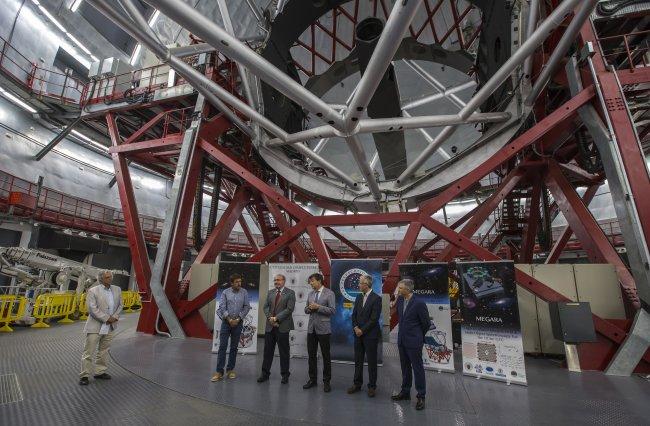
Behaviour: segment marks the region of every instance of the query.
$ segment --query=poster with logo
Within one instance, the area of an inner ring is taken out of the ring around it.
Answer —
[[[491,262],[457,262],[458,275],[461,281],[461,291],[462,299],[461,310],[463,319],[461,336],[462,346],[463,372],[467,375],[503,381],[523,385],[527,384],[524,360],[524,353],[517,300],[514,263],[510,261],[495,261]]]
[[[222,292],[231,286],[229,278],[232,274],[237,273],[242,275],[242,284],[241,288],[247,291],[251,309],[243,321],[243,327],[240,339],[238,353],[254,354],[257,353],[257,333],[259,309],[260,263],[236,262],[220,262],[218,269],[217,288],[214,326],[212,346],[212,352],[217,354],[219,347],[219,335],[222,322],[217,313]]]
[[[295,292],[296,296],[296,303],[293,316],[295,330],[290,331],[290,353],[291,357],[307,357],[307,343],[308,321],[309,317],[304,311],[307,301],[308,294],[312,290],[308,282],[308,277],[313,274],[319,272],[319,266],[315,263],[295,263],[289,264],[286,263],[282,264],[269,264],[269,281],[268,285],[269,291],[274,289],[273,279],[278,274],[284,275],[286,279],[285,286]]]
[[[450,301],[448,291],[448,263],[418,263],[416,264],[399,264],[400,279],[409,278],[414,281],[414,292],[417,297],[425,301],[432,323],[430,330],[426,333],[422,356],[425,369],[441,371],[454,372],[453,346]]]
[[[331,353],[332,360],[343,362],[354,362],[354,337],[352,326],[351,317],[356,297],[360,294],[359,281],[362,275],[369,275],[373,277],[372,290],[381,297],[382,292],[381,259],[345,259],[343,260],[331,260],[331,284],[330,289],[334,291],[337,311],[332,318]],[[382,347],[380,339],[378,351],[378,363],[382,363]],[[379,322],[381,328],[383,321],[381,316]]]

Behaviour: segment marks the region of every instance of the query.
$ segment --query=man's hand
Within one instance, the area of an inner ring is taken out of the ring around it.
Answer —
[[[117,318],[111,316],[107,321],[108,324],[113,324],[113,323],[118,321]]]
[[[232,327],[236,327],[238,325],[239,321],[239,319],[237,318],[230,318],[229,320],[228,318],[229,325]]]
[[[360,337],[363,333],[363,331],[357,326],[358,327],[354,327],[354,332],[357,337]]]
[[[317,311],[320,306],[319,304],[312,302],[311,302],[308,307],[311,311]]]
[[[269,320],[272,326],[275,327],[279,326],[277,319],[277,317],[270,317]]]

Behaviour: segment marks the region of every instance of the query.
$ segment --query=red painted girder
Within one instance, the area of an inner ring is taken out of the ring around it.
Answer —
[[[627,69],[621,70],[616,71],[616,72],[622,85],[629,85],[646,83],[650,83],[650,67],[643,67],[639,68],[635,68],[634,70]]]
[[[279,229],[283,232],[290,228],[290,225],[281,211],[276,204],[271,201],[265,194],[260,194],[269,212],[273,217]],[[306,252],[303,246],[297,241],[293,241],[288,245],[294,255],[297,262],[302,263],[306,263],[310,261],[310,257]]]
[[[310,216],[304,219],[307,225],[326,226],[366,225],[400,224],[399,223],[407,224],[417,218],[417,213],[413,212],[397,212],[395,213],[352,214],[344,215],[334,215]]]
[[[217,145],[200,137],[199,144],[204,150],[221,164],[239,177],[247,182],[251,187],[270,198],[274,202],[282,207],[288,213],[293,217],[300,220],[310,216],[310,214],[285,197],[265,182],[260,179],[252,173],[245,167],[229,156]]]
[[[254,252],[260,251],[258,246],[257,241],[253,235],[246,221],[243,216],[239,218],[239,223],[243,230],[243,231],[247,238]]]
[[[523,178],[525,173],[522,169],[517,168],[510,172],[503,180],[500,185],[489,198],[482,202],[472,217],[461,230],[460,233],[465,236],[471,238],[494,210],[496,209],[503,200],[512,190],[516,188]],[[458,253],[458,249],[454,245],[450,244],[436,257],[436,261],[449,261]]]
[[[560,256],[566,245],[570,239],[573,233],[570,226],[566,226],[558,238],[551,250],[545,262],[547,264],[552,264],[557,262]],[[582,198],[585,206],[589,206],[590,203],[595,195],[597,191],[601,184],[596,184],[589,187],[584,194]]]
[[[182,143],[183,135],[180,133],[171,135],[164,138],[150,140],[139,142],[135,142],[128,144],[123,144],[116,146],[109,147],[109,153],[121,153],[125,155],[157,152],[167,150],[171,147],[179,145]]]
[[[145,239],[140,222],[132,183],[126,159],[118,153],[111,153],[115,170],[116,181],[125,224],[126,232],[139,291],[142,295],[143,300],[151,300],[151,302],[143,303],[143,308],[139,319],[138,330],[154,334],[154,324],[157,313],[157,308],[150,294],[149,287],[151,272]],[[109,112],[106,116],[107,126],[112,146],[117,146],[121,141],[114,115]]]
[[[525,148],[538,141],[546,134],[558,125],[574,118],[579,108],[594,98],[595,92],[593,86],[589,86],[561,106],[521,135],[501,149],[478,167],[470,171],[463,177],[450,185],[446,190],[422,205],[421,211],[429,216],[433,214],[466,190],[500,165],[511,159]]]
[[[279,237],[273,240],[250,258],[247,260],[251,262],[264,262],[285,248],[290,243],[299,237],[306,231],[307,225],[306,221],[301,221],[287,230]]]
[[[325,278],[325,283],[329,286],[330,277],[331,273],[331,266],[330,264],[331,260],[327,248],[322,239],[320,235],[316,226],[309,225],[311,226],[307,226],[307,232],[308,234],[317,259],[319,264],[320,269]]]
[[[615,266],[621,287],[626,298],[634,308],[638,309],[640,305],[634,280],[631,274],[589,210],[584,204],[575,190],[563,174],[557,163],[551,160],[549,162],[546,183],[567,222],[581,243],[591,262],[596,263],[608,263]]]
[[[123,144],[130,144],[139,139],[148,131],[160,121],[169,111],[162,111],[146,123],[139,129],[126,139]]]
[[[431,247],[443,239],[439,235],[434,238],[426,243],[416,251],[414,253],[414,257],[424,257],[424,253]],[[477,210],[480,206],[476,206],[476,207],[454,222],[450,227],[450,228],[454,230],[464,223],[475,214]]]
[[[364,251],[351,241],[332,228],[330,227],[325,227],[324,229],[340,241],[349,247],[359,255],[359,257],[365,257],[365,255]]]

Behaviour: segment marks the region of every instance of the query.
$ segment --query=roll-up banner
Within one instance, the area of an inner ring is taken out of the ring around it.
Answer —
[[[373,278],[372,290],[381,297],[382,292],[381,259],[344,259],[331,261],[331,284],[330,289],[335,292],[336,304],[336,312],[331,321],[332,330],[331,341],[331,356],[333,361],[348,362],[354,363],[354,337],[351,317],[356,297],[360,294],[359,281],[362,275],[369,275]],[[378,363],[382,363],[382,347],[380,339],[378,351]],[[380,317],[380,328],[384,318]]]
[[[461,337],[462,343],[463,373],[468,375],[518,384],[527,384],[524,360],[524,354],[517,299],[514,264],[512,261],[494,261],[492,262],[457,262],[457,269],[461,281],[462,307],[461,306],[463,320]]]
[[[290,332],[290,355],[293,357],[307,357],[307,343],[308,321],[309,317],[304,311],[309,293],[312,289],[308,282],[309,276],[320,271],[317,263],[296,263],[290,264],[284,263],[282,264],[269,264],[269,281],[268,285],[269,291],[274,289],[273,279],[278,274],[284,275],[286,279],[285,286],[295,292],[296,296],[296,302],[293,314],[294,325],[295,329]]]
[[[422,355],[425,369],[450,372],[454,371],[452,328],[449,296],[448,289],[449,276],[447,263],[420,263],[416,264],[399,264],[399,270],[401,279],[408,278],[414,280],[414,293],[427,304],[428,311],[432,322],[432,326],[425,336],[425,342]]]
[[[212,353],[218,352],[219,346],[219,333],[222,322],[217,313],[219,306],[221,295],[224,290],[230,287],[229,277],[235,273],[242,275],[242,288],[247,291],[251,309],[243,321],[243,327],[240,339],[238,353],[251,354],[257,353],[257,333],[259,310],[260,271],[261,267],[260,263],[237,262],[220,262],[218,268],[216,302],[213,338],[212,345]]]

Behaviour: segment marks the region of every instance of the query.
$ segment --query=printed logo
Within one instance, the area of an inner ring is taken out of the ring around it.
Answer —
[[[345,272],[342,276],[340,280],[339,285],[340,291],[344,298],[350,302],[354,302],[358,294],[360,294],[359,281],[362,275],[369,275],[366,271],[358,268],[354,268]]]

